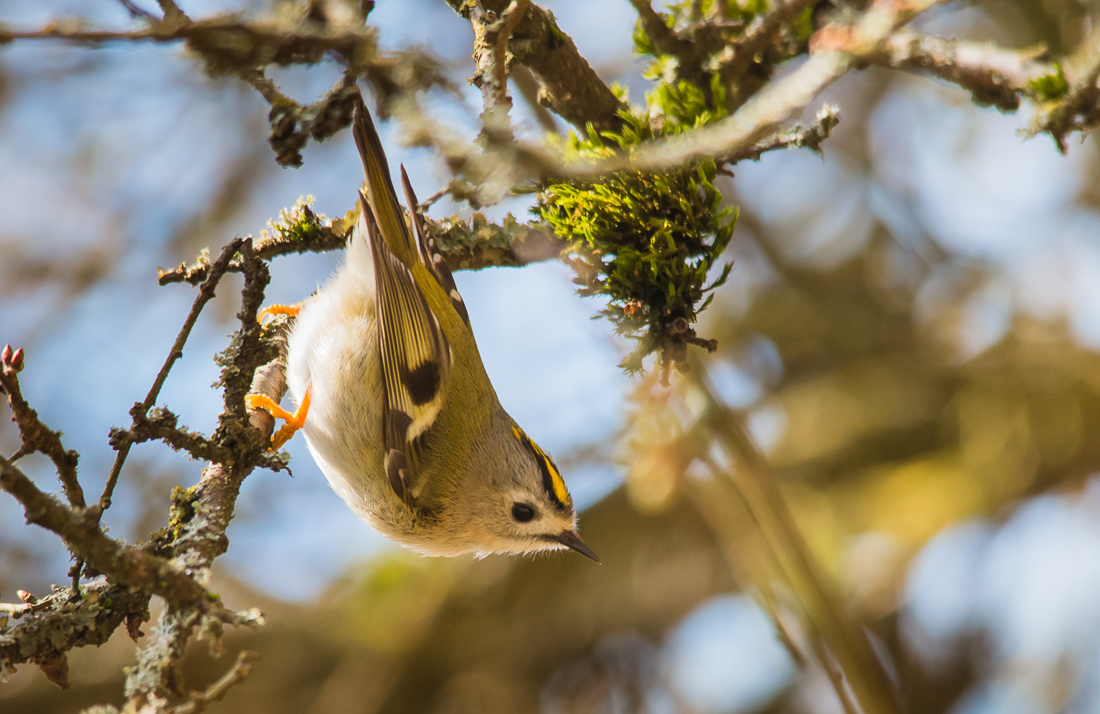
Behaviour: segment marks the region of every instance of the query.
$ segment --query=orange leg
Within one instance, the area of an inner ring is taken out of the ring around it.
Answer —
[[[262,310],[258,313],[257,318],[261,325],[264,324],[264,319],[269,316],[273,317],[277,315],[287,315],[291,317],[296,317],[301,310],[303,304],[299,303],[294,305],[272,305]]]
[[[264,409],[278,419],[284,419],[285,423],[272,437],[270,449],[277,452],[293,435],[297,431],[303,427],[310,407],[312,392],[312,384],[307,390],[297,411],[293,414],[282,408],[269,397],[262,394],[250,394],[245,397],[246,404],[249,408]]]

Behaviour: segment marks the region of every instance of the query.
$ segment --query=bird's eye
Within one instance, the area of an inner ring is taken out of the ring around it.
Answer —
[[[512,515],[515,520],[519,522],[524,523],[531,521],[535,515],[534,509],[529,505],[525,503],[515,503],[512,508]]]

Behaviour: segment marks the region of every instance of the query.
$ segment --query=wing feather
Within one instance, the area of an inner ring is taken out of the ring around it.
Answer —
[[[450,411],[456,407],[476,414],[489,414],[494,394],[483,369],[470,328],[467,312],[447,266],[416,209],[418,205],[402,166],[402,183],[410,207],[407,217],[400,207],[381,142],[365,105],[360,98],[353,124],[353,134],[362,159],[365,175],[366,195],[360,194],[361,216],[358,231],[369,240],[373,258],[378,306],[379,342],[385,399],[383,418],[386,474],[401,499],[414,501],[425,489],[439,486],[430,481],[441,475],[438,464],[431,462],[423,445],[444,440],[457,449],[469,448],[472,438],[484,425],[476,418],[454,419]]]
[[[420,291],[410,271],[390,250],[371,207],[361,193],[361,225],[369,241],[373,257],[378,308],[378,330],[385,399],[384,428],[386,454],[395,449],[407,458],[408,464],[402,462],[399,470],[406,471],[404,488],[394,488],[401,495],[417,496],[420,486],[416,477],[418,438],[430,429],[443,403],[451,361],[450,349],[443,331]],[[395,477],[390,473],[391,484]]]

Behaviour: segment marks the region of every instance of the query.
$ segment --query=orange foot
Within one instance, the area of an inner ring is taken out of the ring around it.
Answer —
[[[293,435],[297,431],[303,427],[310,407],[312,391],[312,384],[307,389],[299,408],[292,414],[281,407],[265,394],[250,394],[245,397],[246,405],[250,408],[267,410],[274,418],[285,420],[285,424],[272,436],[270,448],[273,452],[279,450]]]
[[[301,310],[303,304],[299,303],[294,305],[272,305],[260,311],[256,317],[262,326],[266,317],[280,315],[287,315],[293,318],[297,316]]]

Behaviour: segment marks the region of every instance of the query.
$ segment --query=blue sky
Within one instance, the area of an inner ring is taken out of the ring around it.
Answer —
[[[0,119],[0,239],[30,235],[26,250],[64,259],[101,243],[126,251],[101,282],[75,299],[43,290],[11,296],[0,289],[0,341],[28,345],[25,395],[82,455],[81,472],[86,491],[98,492],[112,457],[105,436],[145,394],[189,307],[194,292],[186,286],[157,287],[155,269],[221,245],[234,234],[254,234],[302,195],[313,194],[318,211],[337,216],[351,208],[360,178],[359,161],[347,133],[306,149],[302,169],[279,169],[266,146],[263,99],[232,81],[203,79],[175,47],[121,47],[94,52],[52,43],[3,47],[0,61],[13,78],[10,101]],[[1027,117],[974,108],[962,93],[920,78],[896,83],[870,116],[869,146],[826,143],[826,161],[808,152],[779,153],[737,168],[735,186],[740,198],[783,237],[789,254],[811,266],[834,263],[865,245],[875,217],[904,238],[915,214],[942,246],[1004,267],[998,279],[976,294],[956,337],[961,360],[979,353],[1002,336],[1014,311],[1067,321],[1084,345],[1100,346],[1100,216],[1076,202],[1096,161],[1095,143],[1074,144],[1063,158],[1047,137],[1025,140],[1016,133]],[[1096,691],[1100,636],[1098,495],[1094,484],[1079,495],[1043,496],[1022,506],[1002,526],[980,520],[956,525],[929,542],[910,570],[904,612],[912,638],[929,652],[977,628],[992,635],[991,684],[967,697],[960,712],[1011,712],[1034,700],[1043,680],[1012,677],[1021,663],[1041,668],[1066,652],[1079,662],[1083,696]],[[537,441],[557,456],[608,438],[621,428],[632,382],[616,366],[626,350],[594,316],[600,303],[575,296],[568,269],[558,264],[457,274],[486,365],[503,404]],[[350,565],[389,545],[353,516],[328,488],[299,438],[289,445],[295,477],[258,471],[246,481],[223,566],[278,598],[314,597]],[[671,679],[705,713],[750,708],[786,684],[791,666],[752,600],[738,596],[706,603],[671,637],[666,654]],[[232,328],[232,280],[199,325],[159,399],[192,428],[211,431],[220,403],[212,357]],[[629,56],[633,10],[622,2],[549,2],[563,28],[607,78],[623,80],[641,100],[640,64]],[[432,52],[455,62],[466,62],[470,31],[443,3],[380,2],[374,16],[386,47],[430,40]],[[108,521],[115,534],[138,538],[139,480],[193,481],[199,467],[157,445],[136,446]],[[227,154],[253,157],[238,168],[263,174],[221,227],[179,254],[165,251],[167,238],[217,195]],[[273,263],[269,302],[297,302],[334,271],[339,255],[280,258]],[[0,537],[57,563],[34,587],[61,580],[66,556],[53,536],[24,528],[13,500],[0,497]],[[79,12],[107,25],[127,21],[116,3],[4,7],[5,23],[33,25],[65,12]],[[444,169],[424,150],[400,150],[394,126],[380,127],[393,164],[404,162],[420,195],[433,193],[445,179]],[[580,504],[591,504],[623,478],[615,468],[600,466],[565,474]],[[306,100],[323,92],[337,75],[330,69],[284,71],[276,76],[290,94]],[[732,368],[718,369],[717,382],[733,403],[755,401],[759,389]],[[859,112],[866,87],[857,74],[830,90],[828,98]],[[733,301],[763,278],[746,269],[740,262],[719,298]],[[43,460],[27,459],[26,468],[45,486],[52,478]],[[479,94],[468,89],[464,122],[480,113]],[[920,299],[931,305],[943,297],[932,280]],[[222,4],[187,2],[185,8],[201,15]],[[535,126],[518,101],[515,118],[521,129]],[[523,215],[527,206],[515,201],[501,210]],[[781,414],[760,429],[782,430]],[[458,210],[443,202],[433,216]]]

